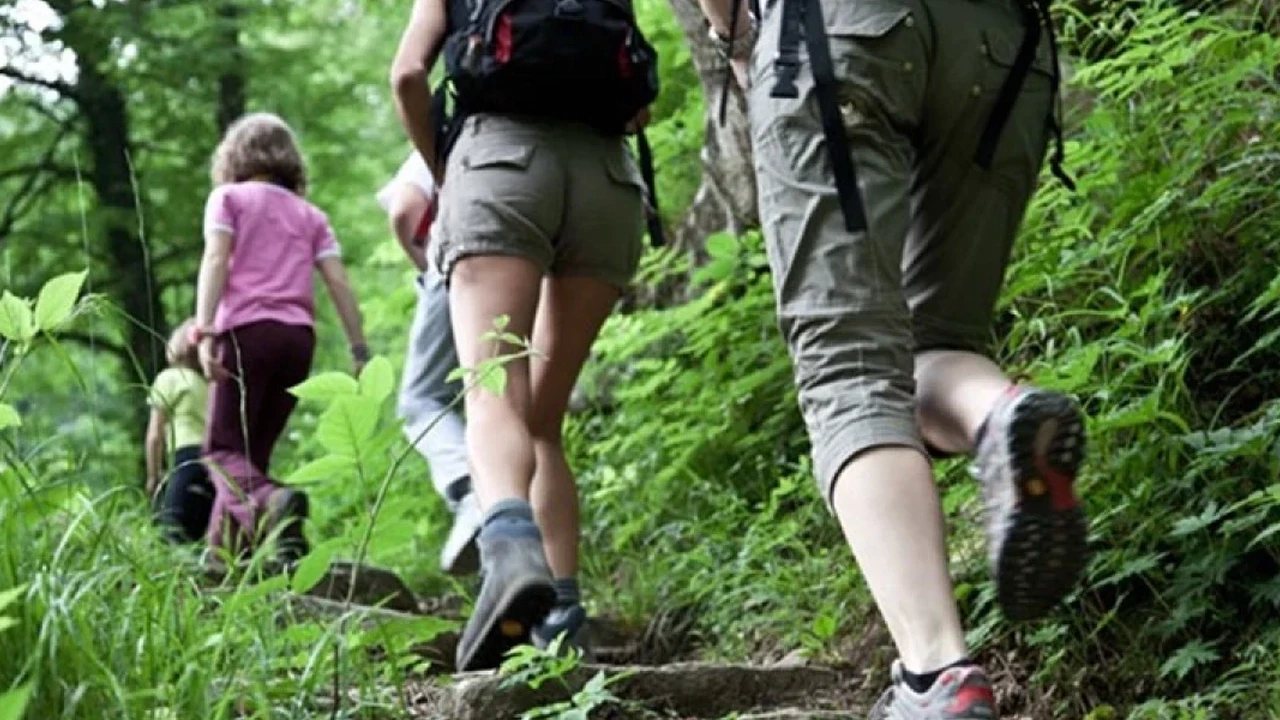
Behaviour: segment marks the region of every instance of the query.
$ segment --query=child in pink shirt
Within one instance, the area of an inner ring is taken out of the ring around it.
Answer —
[[[205,247],[198,278],[195,336],[202,368],[212,382],[204,450],[216,491],[208,535],[210,545],[240,554],[278,528],[277,546],[282,560],[290,562],[308,551],[302,526],[309,509],[304,493],[282,486],[268,476],[271,454],[297,401],[288,390],[308,377],[315,348],[313,270],[320,271],[348,336],[357,373],[368,357],[359,311],[340,256],[340,249],[325,214],[305,199],[305,165],[291,129],[280,118],[269,114],[250,114],[233,123],[213,156],[213,191],[207,201],[204,223]]]

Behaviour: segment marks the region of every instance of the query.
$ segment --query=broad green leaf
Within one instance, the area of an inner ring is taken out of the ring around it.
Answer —
[[[497,362],[486,361],[480,368],[478,382],[481,387],[500,397],[504,395],[507,379],[506,367]]]
[[[0,430],[10,427],[21,426],[21,418],[16,409],[9,405],[4,403],[0,403]]]
[[[0,592],[0,611],[2,611],[20,597],[26,590],[26,584]]]
[[[0,633],[1,633],[18,625],[18,621],[12,617],[0,616]]]
[[[24,717],[33,687],[30,683],[0,696],[0,720],[20,720]]]
[[[344,538],[339,537],[330,539],[313,548],[299,563],[290,581],[290,588],[294,593],[303,594],[308,592],[312,589],[322,580],[329,568]]]
[[[380,404],[368,398],[356,396],[346,396],[337,398],[321,417],[316,430],[316,436],[324,449],[331,454],[354,458],[359,457],[362,447],[373,435],[376,430]]]
[[[359,386],[360,394],[381,403],[390,395],[394,388],[395,383],[393,370],[390,361],[382,355],[375,357],[364,367],[359,379]]]
[[[360,387],[356,380],[347,374],[338,372],[325,372],[312,377],[300,384],[290,389],[291,393],[300,399],[327,402],[343,396],[355,395],[359,392]]]
[[[6,290],[0,297],[0,337],[19,343],[24,343],[28,341],[34,336],[35,330],[31,309],[28,301],[18,297]]]
[[[354,462],[351,458],[337,455],[326,455],[302,466],[296,470],[287,478],[287,482],[292,485],[302,485],[328,481],[343,477],[354,470]]]
[[[727,232],[722,232],[711,235],[706,238],[705,245],[706,252],[713,258],[718,259],[725,259],[732,260],[736,258],[739,243],[735,237]]]
[[[61,324],[70,316],[87,275],[87,271],[63,274],[48,280],[40,291],[35,307],[34,318],[37,329],[45,331],[52,330]]]

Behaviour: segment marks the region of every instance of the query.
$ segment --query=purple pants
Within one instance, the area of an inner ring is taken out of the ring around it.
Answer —
[[[280,486],[268,475],[272,452],[298,400],[287,390],[308,378],[315,347],[314,331],[310,327],[263,321],[230,329],[219,338],[218,357],[233,378],[214,383],[211,388],[204,451],[216,493],[209,521],[208,542],[214,548],[228,547],[230,539],[239,550],[251,548],[269,495]],[[238,537],[226,538],[227,531]]]

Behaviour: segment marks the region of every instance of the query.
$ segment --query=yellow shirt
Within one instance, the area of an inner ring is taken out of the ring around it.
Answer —
[[[162,371],[155,379],[150,396],[151,406],[162,411],[168,418],[171,430],[169,439],[171,451],[184,447],[201,445],[204,439],[207,407],[207,381],[201,374],[188,368],[171,367]]]

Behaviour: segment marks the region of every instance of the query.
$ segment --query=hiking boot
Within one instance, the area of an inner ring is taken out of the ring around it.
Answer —
[[[977,666],[946,669],[926,692],[918,693],[911,689],[904,680],[901,662],[895,661],[892,668],[892,685],[879,699],[870,712],[869,720],[997,720],[998,716],[992,686],[985,672]]]
[[[456,667],[459,672],[497,668],[508,651],[516,646],[529,643],[532,630],[545,619],[555,603],[556,595],[540,538],[535,536],[494,536],[479,538],[482,584],[472,613],[462,633],[457,648]]]
[[[1073,485],[1086,448],[1083,418],[1073,402],[1062,394],[1017,385],[1000,397],[985,423],[976,452],[976,472],[982,483],[989,543],[989,557],[997,587],[997,599],[1008,619],[1027,620],[1042,617],[1074,587],[1088,559],[1086,521]]]
[[[575,604],[568,606],[556,606],[544,621],[532,630],[532,640],[535,646],[544,650],[561,634],[565,636],[561,644],[561,650],[572,648],[581,651],[583,662],[594,663],[595,659],[590,639],[588,616],[581,604]]]
[[[298,561],[309,552],[309,545],[305,537],[304,524],[309,514],[309,500],[304,492],[287,488],[278,488],[269,495],[267,501],[267,532],[274,532],[276,528],[281,528],[276,537],[276,554],[278,561],[287,567]]]
[[[440,564],[445,573],[456,576],[469,575],[476,572],[479,567],[479,553],[476,541],[483,519],[475,493],[469,491],[458,503],[454,510],[454,518],[452,526],[441,553]]]

